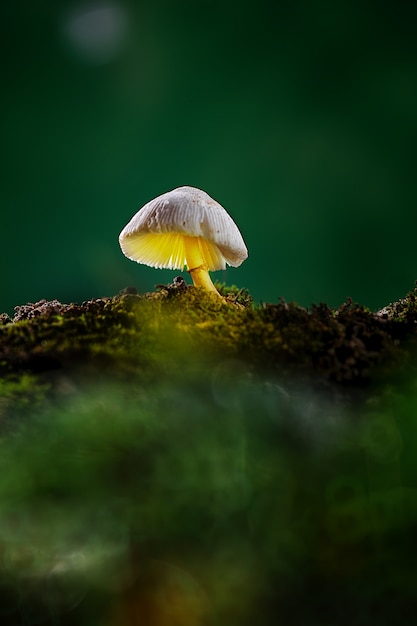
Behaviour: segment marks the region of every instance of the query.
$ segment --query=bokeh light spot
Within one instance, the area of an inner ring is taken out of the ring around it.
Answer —
[[[103,64],[111,61],[119,54],[126,40],[128,28],[128,17],[124,8],[117,4],[108,3],[104,4],[86,5],[75,8],[64,18],[64,35],[73,52],[84,61],[93,64]]]

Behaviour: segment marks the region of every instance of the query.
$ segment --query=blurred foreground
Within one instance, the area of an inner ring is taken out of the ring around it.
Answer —
[[[0,624],[7,626],[26,624],[65,624],[112,626],[228,626],[292,624],[301,626],[412,623],[417,614],[415,594],[415,560],[411,551],[417,525],[416,421],[417,389],[413,384],[408,396],[386,397],[352,413],[309,389],[255,380],[236,361],[226,361],[214,368],[199,370],[145,389],[141,384],[93,386],[81,392],[68,388],[58,402],[10,430],[1,442],[0,477],[1,524],[0,531]]]

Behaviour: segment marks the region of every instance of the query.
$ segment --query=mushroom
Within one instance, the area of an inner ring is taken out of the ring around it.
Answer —
[[[182,270],[186,266],[195,286],[200,286],[211,292],[218,293],[212,282],[208,272],[227,268],[226,264],[236,268],[247,258],[248,252],[242,237],[235,223],[222,206],[202,190],[188,186],[183,186],[161,195],[144,205],[133,217],[119,235],[119,243],[124,254],[130,259],[153,267]]]

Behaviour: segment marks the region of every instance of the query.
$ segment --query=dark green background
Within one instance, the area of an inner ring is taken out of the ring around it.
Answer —
[[[417,133],[417,106],[415,8],[404,3],[308,1],[268,2],[153,0],[100,4],[29,0],[1,4],[2,67],[1,262],[3,273],[0,308],[11,313],[14,305],[45,298],[80,301],[91,297],[114,294],[127,285],[135,285],[142,291],[172,279],[175,274],[139,266],[125,259],[118,248],[117,234],[140,206],[158,194],[184,184],[201,187],[224,205],[238,224],[249,248],[249,258],[242,267],[214,274],[213,278],[248,287],[257,300],[276,301],[279,295],[306,305],[324,300],[336,306],[348,296],[375,309],[404,294],[417,278],[415,149]],[[115,26],[119,37],[110,47],[104,42]]]

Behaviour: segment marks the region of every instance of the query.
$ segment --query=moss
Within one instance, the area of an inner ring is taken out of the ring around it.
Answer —
[[[362,385],[390,372],[401,363],[408,362],[413,351],[417,313],[417,289],[412,290],[405,298],[375,314],[363,307],[349,301],[334,310],[322,303],[309,309],[284,301],[274,304],[255,305],[247,290],[217,285],[224,299],[198,288],[175,284],[141,295],[130,289],[112,298],[97,299],[77,304],[62,304],[57,301],[43,301],[18,307],[13,321],[4,319],[0,329],[0,373],[17,381],[19,376],[56,372],[61,374],[70,371],[81,379],[87,375],[100,376],[110,375],[114,378],[139,377],[144,383],[182,368],[191,368],[201,362],[229,358],[239,359],[252,371],[285,377],[294,374],[346,385]]]
[[[16,418],[31,415],[37,410],[41,408],[45,408],[45,399],[50,389],[50,383],[40,379],[33,374],[28,373],[24,373],[19,376],[10,376],[7,378],[0,378],[0,426],[2,431],[8,430],[10,417]]]
[[[228,286],[224,283],[215,282],[215,285],[220,294],[224,296],[228,300],[237,304],[239,304],[245,307],[251,307],[254,303],[253,298],[247,289],[238,287],[234,285]]]
[[[417,280],[416,282],[416,287],[407,294],[405,298],[399,299],[397,302],[391,303],[379,311],[378,315],[383,319],[395,322],[399,322],[412,327],[417,323]]]

